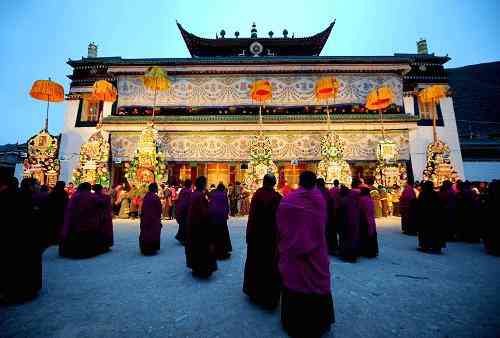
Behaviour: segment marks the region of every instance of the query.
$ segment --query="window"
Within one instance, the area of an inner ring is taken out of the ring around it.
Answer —
[[[79,107],[76,124],[77,127],[82,127],[95,126],[98,121],[100,112],[102,115],[103,104],[102,102],[89,100],[87,97],[83,97],[80,101]]]

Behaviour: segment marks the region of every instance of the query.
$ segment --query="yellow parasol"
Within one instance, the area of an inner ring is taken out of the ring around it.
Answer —
[[[379,113],[383,139],[385,139],[385,135],[383,123],[383,116],[382,111],[388,108],[395,100],[395,96],[392,89],[387,86],[381,86],[370,91],[367,97],[366,102],[366,108],[373,111],[377,110]]]
[[[38,100],[47,101],[46,117],[45,122],[45,131],[48,131],[48,118],[49,106],[50,102],[60,102],[64,100],[64,90],[63,86],[53,81],[49,78],[48,80],[38,80],[34,82],[30,91],[30,96]]]
[[[109,82],[105,80],[99,80],[94,83],[92,88],[92,92],[90,96],[89,95],[89,100],[95,101],[112,102],[116,101],[117,97],[117,91],[115,87]],[[98,128],[101,123],[102,113],[99,109],[98,118]]]
[[[158,91],[164,91],[169,89],[171,85],[171,81],[169,80],[165,71],[161,68],[157,66],[153,66],[148,69],[143,77],[144,86],[148,89],[155,91],[152,119],[154,119],[156,102],[157,96]]]
[[[272,99],[272,88],[271,83],[267,80],[257,80],[250,85],[251,90],[250,91],[250,98],[254,101],[260,102],[259,109],[259,123],[262,129],[262,114],[261,109],[264,104]]]
[[[326,111],[327,113],[327,122],[328,128],[330,131],[330,112],[328,106],[329,99],[333,98],[335,105],[335,99],[338,94],[339,84],[335,77],[327,76],[328,77],[323,77],[317,80],[315,86],[315,96],[318,101],[326,101],[327,107]]]
[[[418,97],[421,102],[425,104],[429,107],[432,114],[433,126],[433,137],[435,143],[437,141],[436,122],[437,117],[436,106],[440,101],[440,99],[447,96],[447,90],[446,86],[442,85],[432,85],[423,89],[418,93]]]

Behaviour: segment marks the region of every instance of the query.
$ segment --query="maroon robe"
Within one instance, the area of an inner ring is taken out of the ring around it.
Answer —
[[[416,234],[416,222],[415,218],[416,204],[416,195],[413,186],[409,184],[407,184],[402,193],[400,198],[399,207],[401,218],[402,232],[406,234]]]
[[[114,242],[113,229],[113,225],[112,221],[113,215],[111,197],[105,194],[101,193],[95,193],[100,208],[99,223],[99,227],[101,235],[101,239],[103,247],[108,249],[113,246]]]
[[[148,192],[143,199],[140,221],[140,232],[139,241],[141,252],[146,255],[155,254],[160,248],[160,242],[162,223],[161,225],[162,207],[160,199],[156,193]]]
[[[69,202],[65,217],[65,221],[63,226],[59,251],[61,256],[76,258],[84,258],[94,256],[102,252],[100,226],[100,218],[98,201],[94,194],[90,192],[77,192],[72,197]]]
[[[328,249],[325,236],[326,210],[326,204],[322,195],[318,189],[308,189],[300,188],[282,199],[277,214],[277,218],[279,258],[279,268],[284,286],[282,295],[281,318],[283,326],[289,335],[296,337],[318,337],[328,330],[334,321],[333,299],[331,293]]]
[[[179,226],[178,231],[175,237],[177,240],[183,244],[185,244],[186,238],[186,226],[188,213],[191,197],[192,192],[191,188],[184,188],[179,192],[178,198],[176,202],[175,217],[177,221]]]
[[[229,206],[228,197],[226,193],[222,191],[215,191],[210,194],[209,201],[209,215],[212,229],[215,233],[214,234],[215,256],[220,260],[229,258],[232,247],[227,221],[229,214]]]
[[[324,188],[319,188],[320,192],[321,192],[326,204],[327,214],[325,229],[325,235],[327,240],[328,250],[331,255],[335,255],[337,253],[338,247],[337,229],[335,215],[335,200],[331,193],[328,189]]]
[[[356,261],[360,253],[360,207],[359,202],[360,190],[355,188],[350,190],[348,194],[341,198],[340,213],[339,246],[341,259],[342,258],[349,261]]]
[[[360,222],[361,254],[366,257],[374,257],[378,256],[378,243],[376,227],[374,207],[374,203],[369,193],[366,195],[359,196],[360,216],[361,217]]]
[[[65,214],[69,199],[67,192],[64,190],[59,191],[53,191],[49,194],[48,199],[48,217],[49,215],[48,221],[50,232],[48,240],[48,246],[53,245],[58,245],[60,240],[60,236],[64,221]]]
[[[278,304],[280,293],[281,283],[278,268],[277,236],[276,213],[281,199],[281,195],[273,189],[259,188],[252,197],[246,232],[247,254],[245,265],[243,290],[250,298],[254,302],[268,308],[275,308]]]
[[[208,278],[213,272],[217,270],[217,264],[214,249],[214,232],[211,226],[209,215],[207,195],[203,192],[198,190],[192,193],[188,212],[186,232],[187,236],[185,251],[186,257],[186,266],[191,269],[194,275],[203,278]]]

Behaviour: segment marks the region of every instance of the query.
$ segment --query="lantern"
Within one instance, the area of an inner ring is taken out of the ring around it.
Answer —
[[[30,96],[38,100],[47,101],[46,117],[45,124],[45,130],[48,131],[48,118],[49,106],[50,102],[60,102],[64,100],[64,90],[63,86],[57,83],[50,80],[50,77],[49,80],[38,80],[34,82],[30,91]]]
[[[256,80],[251,86],[251,90],[250,95],[252,100],[259,102],[262,104],[272,99],[272,88],[271,83],[267,80]]]
[[[152,118],[154,119],[157,94],[158,91],[164,91],[169,89],[171,85],[171,82],[162,68],[155,66],[148,68],[148,69],[143,77],[144,87],[151,90],[154,90],[154,100]]]

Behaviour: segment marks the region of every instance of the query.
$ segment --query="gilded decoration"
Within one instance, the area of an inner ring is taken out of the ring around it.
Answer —
[[[130,163],[126,163],[126,177],[130,183],[140,186],[146,185],[153,182],[166,180],[166,166],[164,162],[165,159],[161,150],[161,140],[158,136],[158,132],[152,123],[149,123],[142,131],[138,139],[134,153]],[[121,160],[126,158],[120,156],[116,156]],[[112,150],[114,148],[112,140]]]
[[[160,132],[158,137],[162,141],[160,146],[166,161],[248,161],[250,157],[250,149],[249,142],[256,134],[252,132]],[[285,132],[265,132],[271,143],[273,161],[290,161],[294,160],[305,161],[322,159],[321,150],[321,139],[324,133],[309,131],[289,131]],[[345,142],[344,159],[349,160],[377,160],[376,146],[381,139],[380,133],[376,131],[336,131],[335,133]],[[114,161],[131,161],[136,151],[140,135],[136,133],[113,133],[111,137],[111,148]],[[410,159],[408,131],[386,131],[386,139],[393,140],[398,146],[400,160],[406,160]]]
[[[248,171],[245,180],[246,185],[253,191],[257,190],[261,185],[263,178],[266,174],[274,174],[276,177],[278,173],[277,168],[273,160],[273,151],[271,139],[262,133],[260,133],[252,137],[249,142],[249,162]]]
[[[60,164],[57,157],[58,153],[58,139],[54,136],[50,135],[46,130],[43,130],[28,140],[27,158],[24,162],[24,177],[32,177],[37,179],[40,184],[44,184],[50,186],[54,186],[59,176]]]
[[[431,143],[427,147],[427,153],[426,166],[423,173],[423,179],[432,181],[435,186],[439,186],[446,180],[453,182],[458,179],[458,175],[451,163],[449,146],[438,138],[435,142]]]
[[[109,144],[99,129],[97,132],[90,136],[89,140],[80,147],[80,166],[73,171],[73,176],[72,181],[77,185],[83,182],[87,182],[91,184],[99,184],[105,187],[110,187],[110,175],[108,166],[109,156],[109,151],[110,149]]]
[[[191,76],[170,76],[172,84],[168,90],[157,93],[156,106],[202,106],[213,107],[239,105],[254,105],[249,95],[251,84],[257,79],[251,76],[239,75],[211,76],[207,75],[193,75]],[[393,74],[356,75],[348,74],[335,75],[339,88],[335,103],[340,104],[364,104],[369,93],[372,89],[382,86],[390,86],[394,92],[396,105],[403,106],[402,98],[403,88],[401,76]],[[273,91],[271,100],[265,104],[276,106],[292,106],[317,105],[318,103],[315,93],[316,81],[322,77],[318,75],[298,75],[294,76],[278,75],[266,76],[270,83]],[[141,76],[126,75],[118,78],[118,106],[149,106],[154,99],[155,91],[144,87]]]
[[[345,146],[345,141],[337,134],[333,132],[329,132],[321,137],[320,146],[320,150],[321,160],[318,165],[317,172],[318,176],[324,179],[327,184],[332,184],[335,179],[338,179],[340,183],[350,186],[351,180],[351,173],[349,165],[344,158]]]

